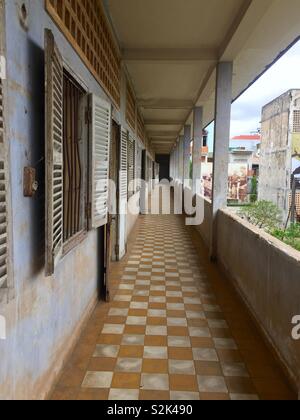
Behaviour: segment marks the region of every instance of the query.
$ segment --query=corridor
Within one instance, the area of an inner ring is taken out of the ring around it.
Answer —
[[[209,261],[205,250],[195,230],[186,227],[181,216],[150,216],[140,216],[128,245],[128,253],[124,260],[112,265],[110,277],[113,298],[109,304],[99,303],[87,325],[51,396],[53,400],[195,400],[296,399],[274,358],[265,345],[244,307],[227,280]]]

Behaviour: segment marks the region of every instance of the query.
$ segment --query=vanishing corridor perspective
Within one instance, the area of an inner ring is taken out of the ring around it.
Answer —
[[[122,263],[114,263],[111,272],[111,278],[114,283],[112,301],[108,304],[99,304],[88,323],[52,395],[52,399],[69,400],[139,400],[220,400],[295,399],[296,395],[291,390],[275,361],[229,283],[209,261],[203,245],[185,225],[182,216],[148,216],[140,216],[131,241],[128,255]]]
[[[300,252],[249,222],[237,208],[258,194],[247,193],[255,174],[250,168],[228,177],[231,159],[246,158],[257,166],[260,135],[238,136],[231,145],[232,103],[288,50],[300,39],[300,0],[0,0],[0,400],[150,400],[217,400],[298,399],[300,392]],[[300,155],[292,146],[293,141],[300,145],[300,97],[297,90],[292,90],[264,111],[263,131],[270,135],[270,146],[263,148],[265,156],[274,156],[277,163],[264,165],[263,186],[273,200],[278,197],[276,186],[271,191],[268,176],[275,164],[276,178],[282,176],[281,200],[289,214],[292,155],[300,165]],[[160,194],[165,201],[156,215],[145,210],[159,203]],[[244,150],[244,140],[250,137],[252,152]],[[214,132],[210,139],[208,126],[214,121]],[[164,214],[170,202],[175,209]],[[283,158],[283,143],[288,150]]]

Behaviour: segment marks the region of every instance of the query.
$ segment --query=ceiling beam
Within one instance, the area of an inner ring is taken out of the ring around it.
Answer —
[[[161,139],[157,140],[150,139],[152,140],[150,140],[152,144],[158,144],[167,145],[175,142],[176,141],[175,139],[165,140]]]
[[[152,138],[156,137],[161,138],[175,138],[178,136],[178,132],[176,131],[149,131],[148,130],[147,135]]]
[[[178,126],[182,126],[183,122],[182,120],[145,120],[144,123],[147,126]]]
[[[148,100],[138,99],[138,102],[139,106],[145,109],[151,109],[155,110],[155,109],[159,110],[160,109],[183,109],[183,110],[192,108],[194,104],[194,102],[190,100],[176,100],[172,99],[156,100]]]
[[[126,62],[132,61],[143,62],[155,62],[159,61],[166,62],[179,62],[212,61],[217,61],[218,57],[218,51],[213,48],[207,48],[194,49],[138,49],[124,49],[122,53],[122,59]]]

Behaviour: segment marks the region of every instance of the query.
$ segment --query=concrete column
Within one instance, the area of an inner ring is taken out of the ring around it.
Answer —
[[[183,183],[184,177],[184,136],[180,136],[179,138],[179,142],[178,146],[179,154],[178,158],[179,164],[179,176],[178,176],[180,183],[184,184]]]
[[[193,114],[193,194],[200,194],[200,184],[199,180],[201,180],[201,162],[202,158],[203,136],[203,107],[195,107]]]
[[[229,147],[230,143],[230,131],[231,113],[232,91],[233,62],[223,62],[218,64],[217,71],[216,89],[215,110],[215,122],[214,145],[213,172],[212,211],[212,224],[211,247],[211,255],[212,259],[217,259],[217,215],[219,210],[227,206],[228,184]]]
[[[190,166],[191,146],[191,126],[187,124],[184,128],[184,146],[183,157],[184,155],[183,162],[183,171],[184,187],[190,187],[191,182],[190,181]]]

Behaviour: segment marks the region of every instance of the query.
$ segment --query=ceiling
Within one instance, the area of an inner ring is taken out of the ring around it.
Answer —
[[[105,5],[121,48],[124,62],[134,87],[139,106],[145,122],[148,137],[157,153],[170,153],[185,123],[192,123],[192,110],[195,105],[203,106],[205,125],[214,119],[215,71],[218,61],[234,61],[233,99],[239,95],[278,55],[300,35],[299,25],[300,7],[299,0],[219,0],[105,0]]]

